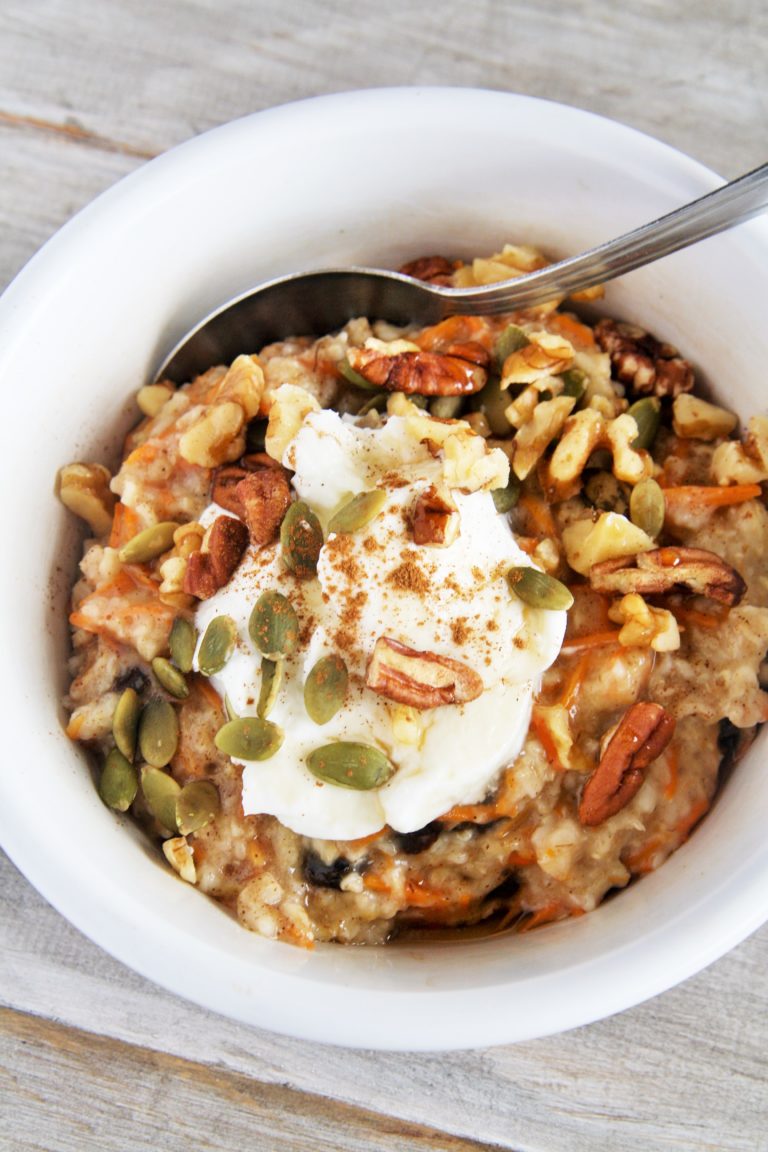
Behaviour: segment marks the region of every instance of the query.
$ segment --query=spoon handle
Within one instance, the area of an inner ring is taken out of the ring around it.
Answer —
[[[463,314],[496,314],[537,304],[603,283],[736,225],[764,211],[768,205],[768,164],[764,164],[716,190],[649,223],[576,256],[561,261],[539,271],[488,286],[467,289],[433,288],[441,300],[444,315]]]

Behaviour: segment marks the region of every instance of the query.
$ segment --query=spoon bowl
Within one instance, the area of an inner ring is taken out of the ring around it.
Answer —
[[[245,292],[206,317],[179,342],[161,366],[158,375],[180,385],[215,364],[229,362],[244,350],[253,350],[288,336],[330,333],[358,315],[399,324],[429,325],[454,314],[491,315],[519,310],[598,285],[732,227],[764,211],[768,204],[768,164],[763,165],[718,189],[621,236],[529,274],[478,287],[456,288],[424,282],[394,271],[362,267],[322,269],[275,279]]]

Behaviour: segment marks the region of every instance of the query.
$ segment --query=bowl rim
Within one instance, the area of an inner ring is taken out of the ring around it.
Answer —
[[[698,901],[670,928],[646,934],[642,951],[633,945],[612,949],[590,962],[587,985],[601,990],[599,1008],[591,996],[562,995],[562,973],[544,973],[531,983],[542,1003],[549,999],[549,1007],[525,1023],[510,1019],[507,1012],[488,1013],[487,988],[432,988],[422,993],[378,990],[374,1006],[367,986],[343,986],[320,1004],[307,1004],[304,986],[312,986],[311,960],[286,957],[282,970],[272,966],[266,988],[243,995],[244,984],[259,962],[241,952],[233,962],[231,978],[219,986],[199,974],[220,956],[213,942],[182,934],[174,923],[155,916],[138,935],[134,928],[145,907],[130,893],[120,907],[113,907],[109,874],[96,870],[73,888],[67,869],[53,869],[23,820],[13,820],[20,809],[0,804],[0,844],[31,883],[61,914],[100,947],[154,983],[197,1004],[253,1026],[312,1041],[385,1050],[435,1051],[487,1046],[549,1035],[603,1018],[647,1000],[706,967],[757,929],[768,917],[768,895],[755,899],[768,869],[768,846],[758,870],[753,864],[727,877],[719,889],[720,905],[716,934],[705,921]],[[49,268],[73,250],[102,220],[139,198],[151,199],[170,177],[193,178],[199,156],[251,135],[263,122],[329,115],[350,104],[398,104],[420,98],[439,102],[477,98],[500,106],[514,102],[582,126],[592,121],[598,129],[650,150],[692,185],[692,195],[715,188],[721,178],[692,158],[638,130],[573,106],[509,92],[439,86],[365,89],[304,99],[256,112],[210,130],[158,156],[105,190],[50,238],[17,275],[0,298],[0,329],[11,340],[25,338],[25,327],[15,319],[29,300],[44,297]],[[744,226],[768,251],[768,223],[756,219]],[[193,945],[207,961],[200,965],[178,965],[179,954]],[[290,1018],[290,1004],[299,991],[302,995],[302,1019]],[[662,961],[648,967],[645,950],[652,939]],[[435,1018],[447,1016],[451,1007],[451,1022],[435,1028]],[[623,979],[616,981],[615,965],[620,951]],[[587,918],[599,927],[600,908]],[[369,949],[375,965],[382,950]]]

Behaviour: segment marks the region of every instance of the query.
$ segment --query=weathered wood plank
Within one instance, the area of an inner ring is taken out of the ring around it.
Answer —
[[[26,1152],[55,1147],[56,1152],[79,1152],[97,1145],[101,1152],[156,1152],[159,1148],[184,1144],[211,1152],[225,1152],[244,1147],[255,1152],[273,1152],[277,1148],[289,1148],[293,1152],[358,1152],[363,1148],[394,1152],[440,1149],[444,1152],[490,1152],[489,1145],[452,1137],[426,1127],[339,1104],[276,1084],[260,1084],[245,1076],[210,1068],[181,1058],[148,1051],[6,1010],[0,1010],[0,1097],[13,1094],[14,1108],[0,1110],[0,1147]],[[41,1141],[41,1130],[49,1133],[45,1143]]]

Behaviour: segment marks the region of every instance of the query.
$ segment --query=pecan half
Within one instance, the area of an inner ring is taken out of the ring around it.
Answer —
[[[599,346],[609,355],[614,377],[630,386],[635,393],[675,397],[682,393],[691,391],[694,385],[694,374],[691,365],[681,357],[673,346],[662,342],[638,326],[603,318],[595,325],[594,334]]]
[[[431,283],[447,286],[452,285],[452,278],[456,265],[443,256],[433,255],[416,259],[401,266],[399,272],[417,279]]]
[[[238,462],[217,468],[213,473],[211,499],[218,504],[241,519],[245,519],[245,508],[236,493],[237,485],[250,474],[264,471],[268,469],[279,472],[288,480],[288,474],[281,464],[264,452],[243,455]]]
[[[272,542],[277,536],[280,526],[291,501],[291,489],[283,469],[265,468],[259,471],[249,473],[236,486],[235,495],[245,509],[243,518],[247,526],[251,542],[257,547],[262,547]]]
[[[595,590],[604,593],[659,595],[681,587],[691,593],[705,596],[731,607],[739,603],[746,592],[746,583],[738,572],[715,553],[703,549],[683,547],[663,547],[634,555],[609,559],[593,565],[589,571],[590,583]]]
[[[366,674],[366,685],[381,696],[418,709],[425,709],[445,705],[466,703],[480,696],[483,690],[483,682],[479,675],[463,663],[434,653],[418,651],[388,637],[378,637]]]
[[[469,342],[448,346],[444,352],[408,351],[389,354],[373,348],[349,348],[348,360],[352,368],[373,386],[390,391],[431,396],[469,395],[481,390],[487,381],[487,366],[490,361],[489,353],[478,343]]]
[[[238,565],[248,543],[248,528],[240,520],[227,516],[220,516],[214,522],[207,534],[205,549],[194,553],[188,557],[183,586],[184,593],[201,599],[208,599],[227,584]]]
[[[412,530],[414,542],[418,545],[427,545],[446,546],[451,544],[458,535],[460,523],[457,507],[448,490],[442,490],[435,485],[430,485],[417,496],[412,511]]]
[[[597,767],[585,784],[578,810],[579,819],[582,825],[593,826],[600,824],[621,810],[635,795],[644,781],[646,768],[660,755],[671,739],[675,728],[675,719],[656,703],[645,702],[635,704],[624,714]]]

